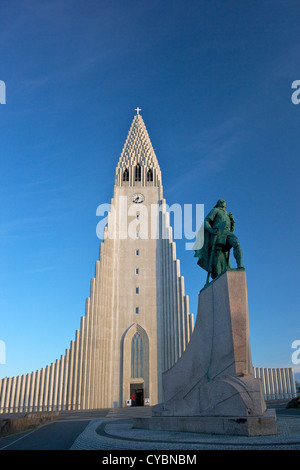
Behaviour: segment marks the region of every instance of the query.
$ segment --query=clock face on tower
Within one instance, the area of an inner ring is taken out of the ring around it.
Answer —
[[[145,199],[144,195],[140,193],[137,193],[136,195],[135,193],[132,199],[132,202],[135,203],[142,203]]]

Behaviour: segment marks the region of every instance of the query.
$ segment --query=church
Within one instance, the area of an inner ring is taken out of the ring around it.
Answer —
[[[132,397],[136,405],[155,404],[162,400],[162,373],[169,368],[178,360],[190,339],[194,324],[193,315],[189,313],[189,299],[185,294],[184,279],[180,273],[180,264],[176,256],[176,248],[163,195],[162,177],[160,167],[139,108],[137,108],[116,168],[111,209],[108,215],[95,271],[95,277],[91,279],[90,296],[86,301],[86,310],[73,341],[63,355],[53,363],[37,371],[24,375],[0,380],[0,408],[2,412],[87,409],[124,407]]]
[[[160,167],[139,108],[137,108],[116,167],[113,194],[100,248],[100,255],[95,267],[95,275],[91,280],[89,297],[86,301],[85,315],[81,317],[80,326],[66,351],[54,362],[36,371],[23,375],[0,379],[0,413],[10,413],[40,411],[80,410],[122,407],[132,404],[141,405],[154,405],[163,401],[162,378],[163,372],[171,368],[181,356],[190,340],[194,325],[193,315],[189,311],[189,300],[185,292],[184,279],[180,272],[180,263],[176,256],[176,248],[163,195],[162,177]],[[266,399],[289,398],[295,396],[295,382],[292,368],[280,369],[254,368],[254,374],[262,379]]]

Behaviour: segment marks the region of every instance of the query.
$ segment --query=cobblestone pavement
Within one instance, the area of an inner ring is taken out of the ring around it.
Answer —
[[[278,430],[278,435],[274,436],[267,436],[255,437],[212,435],[205,434],[161,431],[154,431],[134,429],[132,425],[132,419],[115,417],[95,419],[91,421],[82,434],[78,436],[70,450],[187,450],[259,450],[263,449],[268,450],[300,450],[300,413],[299,415],[283,416],[277,416]]]

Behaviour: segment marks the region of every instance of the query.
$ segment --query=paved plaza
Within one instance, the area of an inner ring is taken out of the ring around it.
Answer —
[[[142,430],[133,428],[133,415],[138,413],[133,410],[113,410],[104,417],[92,419],[84,431],[80,434],[72,445],[71,450],[160,450],[164,451],[171,450],[261,450],[285,450],[289,449],[300,450],[300,410],[286,410],[285,405],[277,406],[278,435],[258,437],[230,436],[175,432]],[[149,415],[150,410],[143,410],[140,414]]]

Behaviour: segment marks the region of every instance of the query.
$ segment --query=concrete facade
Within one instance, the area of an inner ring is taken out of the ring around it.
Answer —
[[[297,396],[297,392],[293,368],[262,368],[254,367],[254,377],[261,378],[264,394],[265,400],[280,400],[287,399],[289,400]]]
[[[190,339],[193,328],[193,317],[189,312],[189,303],[184,291],[184,280],[180,273],[180,268],[164,199],[160,168],[141,114],[137,114],[134,118],[116,168],[113,198],[104,233],[104,239],[100,246],[100,257],[96,263],[95,276],[91,281],[90,296],[86,301],[86,311],[69,349],[53,364],[29,374],[0,380],[0,412],[13,412],[73,409],[88,409],[118,407],[125,406],[132,393],[138,388],[141,402],[148,398],[150,406],[162,400],[162,373],[174,364],[181,355]]]

